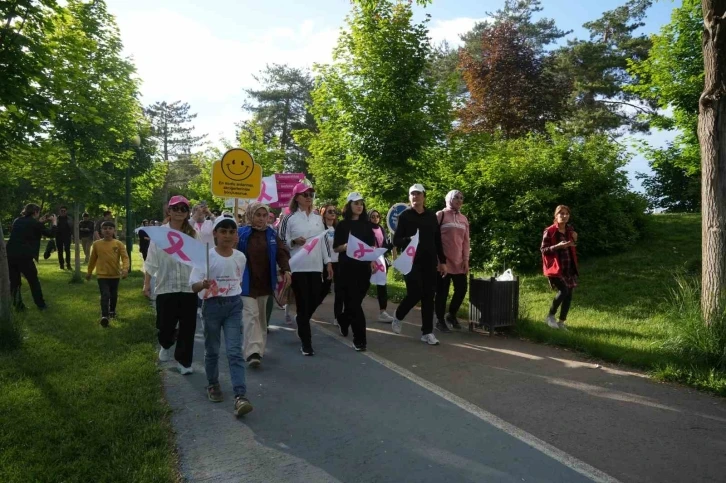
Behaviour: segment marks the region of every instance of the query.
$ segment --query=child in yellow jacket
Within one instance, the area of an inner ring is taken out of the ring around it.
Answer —
[[[93,243],[86,279],[90,280],[95,267],[97,274],[97,280],[101,296],[101,316],[100,325],[105,328],[109,326],[109,318],[116,319],[116,308],[118,296],[118,287],[120,279],[127,277],[130,264],[125,245],[119,241],[115,239],[115,224],[111,221],[104,221],[101,225],[102,238]]]

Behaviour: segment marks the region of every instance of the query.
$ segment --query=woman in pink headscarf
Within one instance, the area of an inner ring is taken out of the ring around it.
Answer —
[[[441,231],[442,243],[447,262],[447,275],[438,279],[435,302],[435,308],[437,319],[436,328],[443,332],[450,332],[450,327],[457,329],[461,328],[456,315],[465,297],[468,287],[467,278],[469,269],[470,239],[469,223],[467,217],[460,212],[464,199],[463,194],[457,190],[452,190],[445,196],[446,206],[444,210],[437,212],[437,217]],[[446,306],[450,285],[453,280],[454,292],[447,313]]]

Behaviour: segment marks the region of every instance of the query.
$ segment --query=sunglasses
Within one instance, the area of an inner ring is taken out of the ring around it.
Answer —
[[[306,192],[302,193],[300,193],[299,196],[302,196],[304,198],[312,198],[314,197],[314,193]]]
[[[180,212],[185,213],[189,212],[189,207],[185,205],[181,204],[179,205],[175,205],[170,207],[170,210],[174,212]]]
[[[331,210],[333,209],[329,210],[326,210],[325,212],[326,216],[328,214],[336,215],[339,213],[335,210]]]

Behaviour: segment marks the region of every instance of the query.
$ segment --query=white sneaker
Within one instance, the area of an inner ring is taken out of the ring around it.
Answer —
[[[434,333],[431,333],[423,335],[422,336],[420,340],[423,342],[425,342],[429,345],[439,345],[439,342],[437,338],[432,334]]]
[[[549,327],[556,329],[559,329],[559,326],[554,316],[550,315],[549,314],[545,320],[545,321]]]
[[[334,326],[339,328],[340,327],[338,322],[337,319],[338,318],[335,318],[333,324]]]
[[[558,321],[557,324],[558,328],[565,331],[568,331],[568,329],[564,322],[562,321]]]
[[[173,355],[171,348],[167,349],[165,349],[162,347],[159,352],[159,361],[163,362],[167,362],[171,360]]]
[[[380,312],[378,319],[378,322],[388,323],[392,322],[394,318],[385,311],[381,312]]]
[[[394,317],[392,321],[392,323],[391,328],[394,333],[399,334],[401,333],[402,329],[402,321],[399,320]]]
[[[185,367],[181,364],[179,363],[177,364],[180,374],[184,375],[188,375],[193,373],[193,369],[191,366],[187,367]]]

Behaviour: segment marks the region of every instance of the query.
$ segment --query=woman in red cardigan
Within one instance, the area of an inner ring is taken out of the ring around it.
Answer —
[[[544,275],[549,279],[550,285],[558,293],[553,301],[546,320],[547,325],[555,329],[567,330],[565,323],[572,299],[572,293],[578,282],[578,276],[577,257],[575,245],[578,236],[573,227],[568,225],[571,214],[569,207],[560,204],[555,210],[554,224],[545,229],[541,245]],[[559,321],[554,317],[560,307],[560,314]]]

